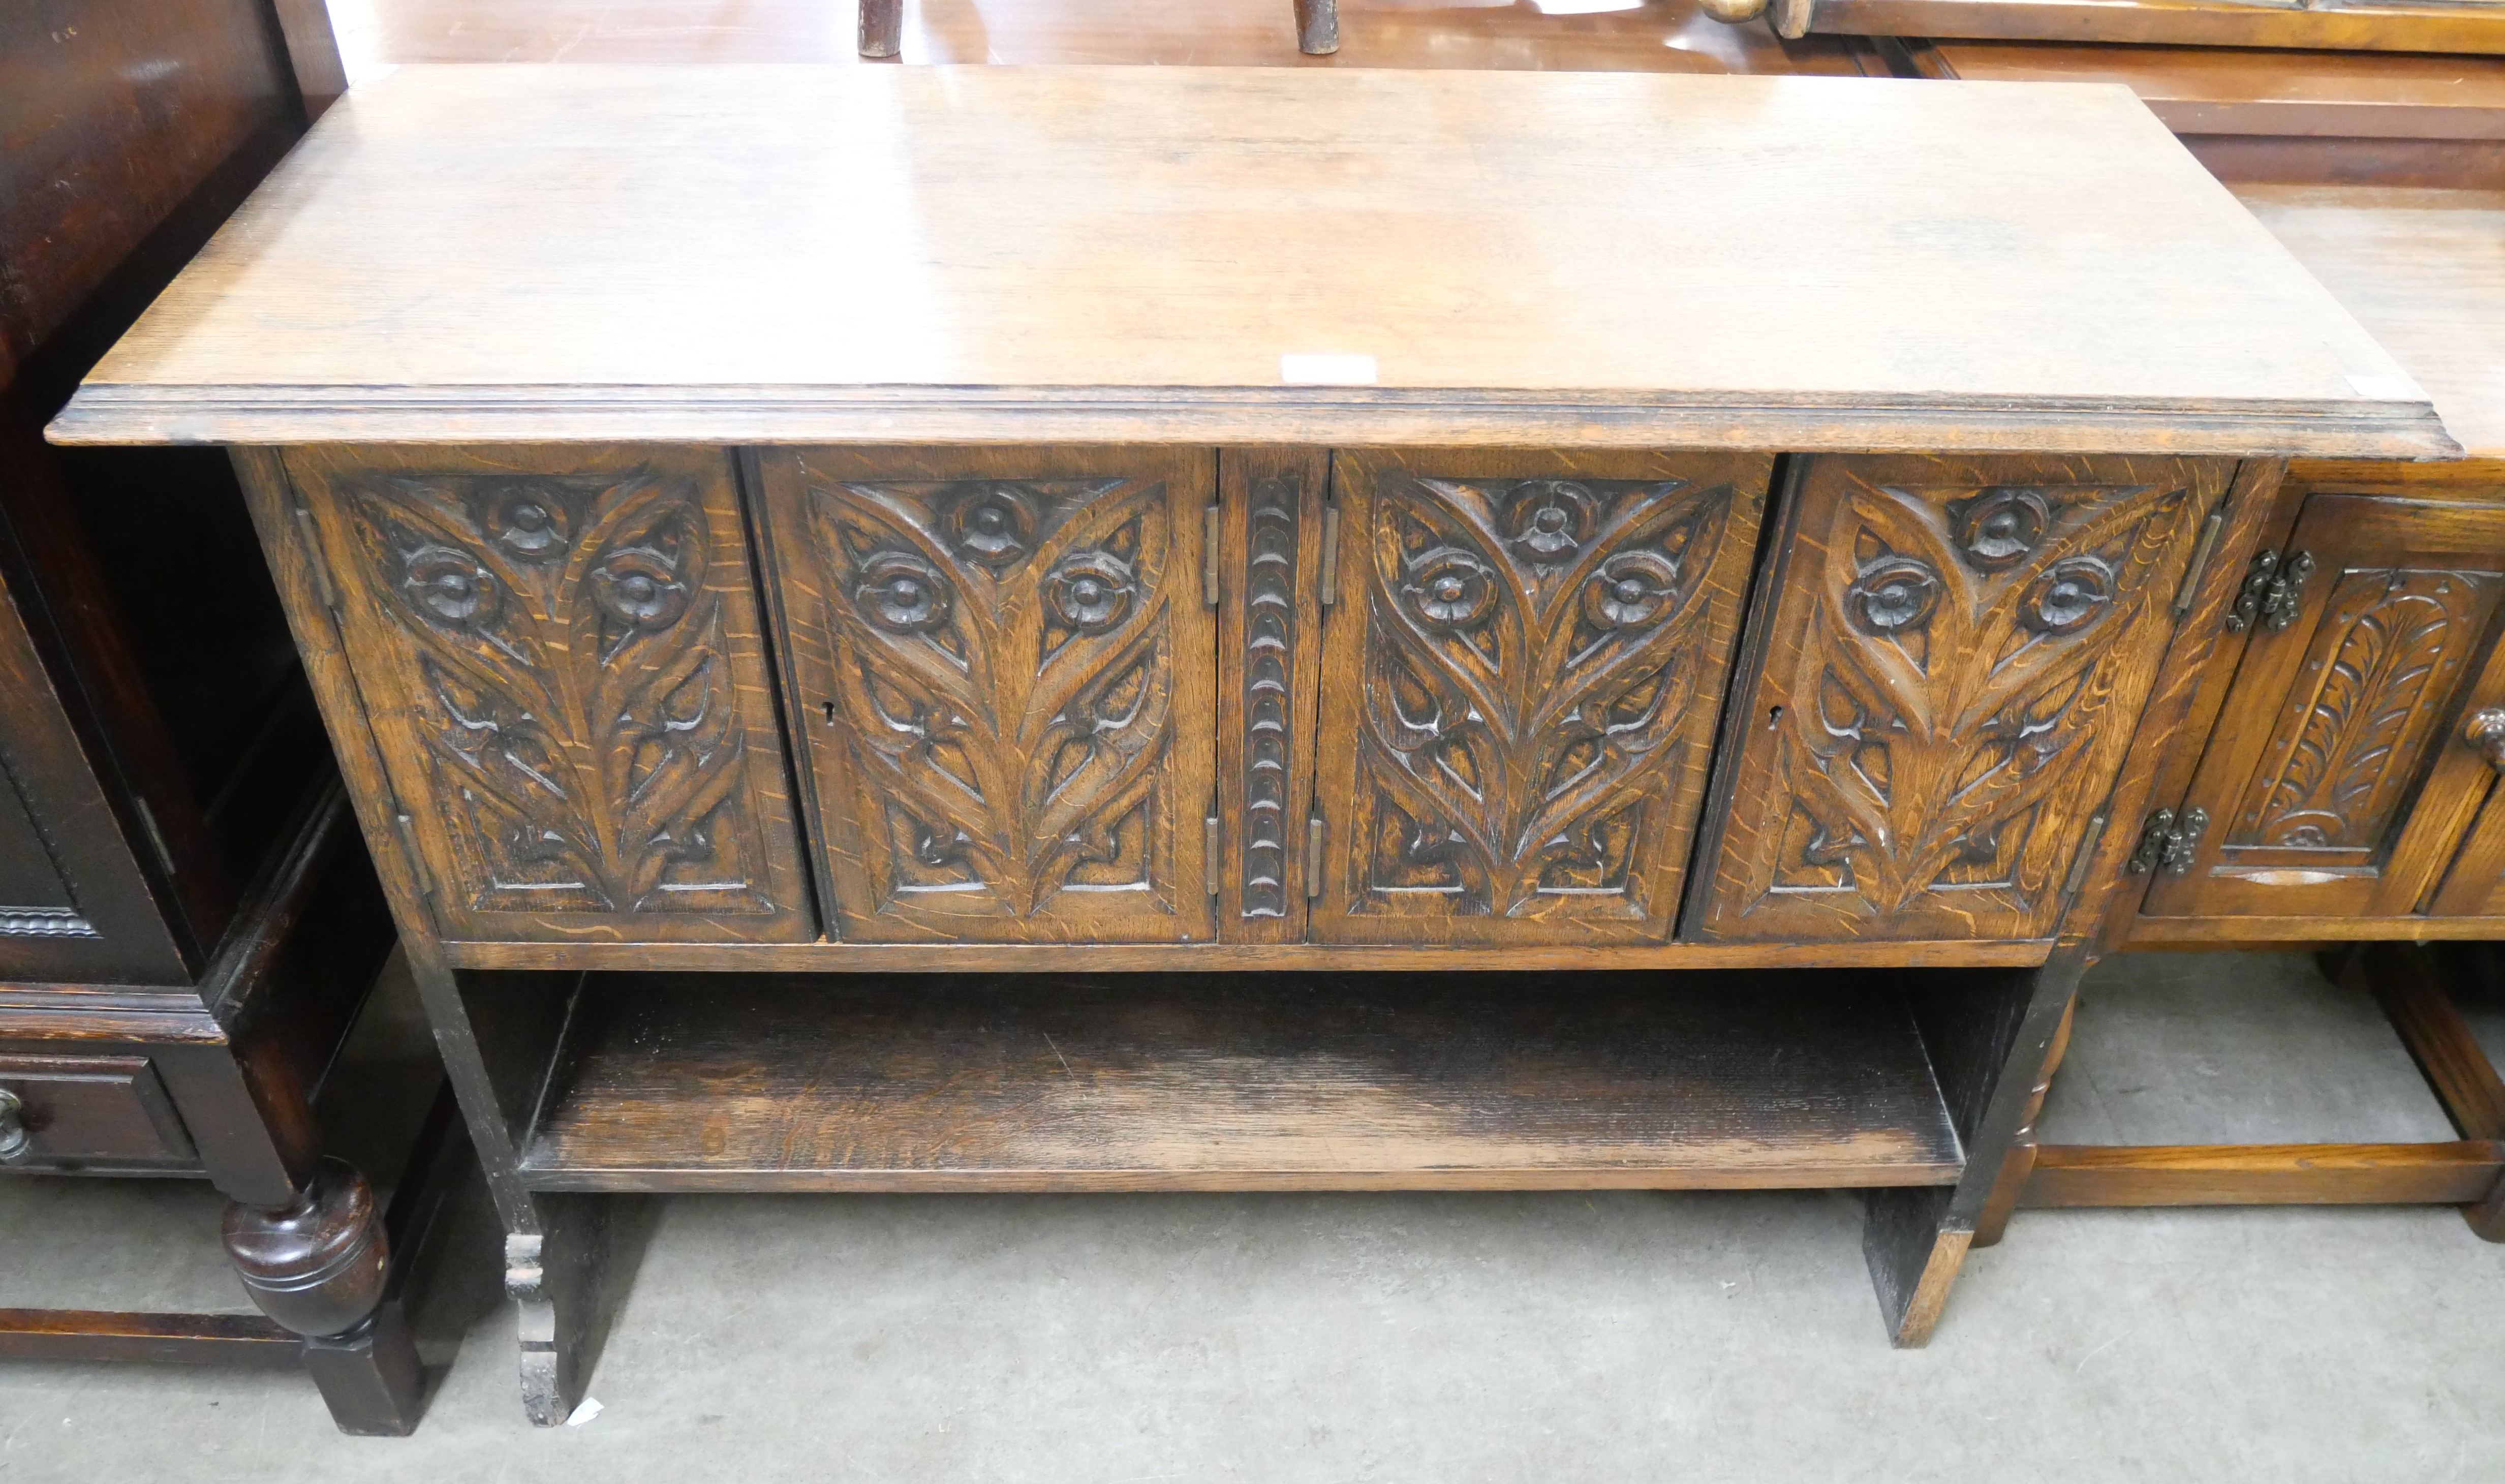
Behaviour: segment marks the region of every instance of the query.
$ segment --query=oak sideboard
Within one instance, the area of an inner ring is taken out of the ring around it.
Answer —
[[[560,1419],[586,1361],[604,1194],[636,1191],[1868,1186],[1867,1250],[1890,1335],[1919,1344],[1935,1321],[2125,863],[2164,747],[2191,706],[2291,456],[2437,459],[2458,451],[2410,377],[2121,89],[1638,76],[1079,68],[407,68],[345,100],[96,371],[51,430],[55,441],[230,445],[506,1223],[532,1415]]]

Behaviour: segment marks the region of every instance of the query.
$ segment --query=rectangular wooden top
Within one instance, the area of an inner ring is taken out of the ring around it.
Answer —
[[[62,442],[594,440],[1401,442],[2443,456],[2454,449],[2409,374],[2121,88],[1793,78],[1270,69],[1261,68],[407,66],[338,105],[94,372],[51,431]]]

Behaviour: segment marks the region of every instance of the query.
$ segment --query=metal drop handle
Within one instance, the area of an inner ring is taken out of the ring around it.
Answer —
[[[16,1093],[0,1088],[0,1162],[11,1163],[22,1162],[32,1151],[32,1139],[25,1122],[23,1103]]]
[[[2492,707],[2476,713],[2468,719],[2463,734],[2464,742],[2475,751],[2494,769],[2505,773],[2505,708]]]

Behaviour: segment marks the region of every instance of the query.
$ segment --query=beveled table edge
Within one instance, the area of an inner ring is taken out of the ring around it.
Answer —
[[[184,388],[89,382],[45,430],[54,444],[457,443],[618,442],[751,444],[816,442],[965,444],[1036,442],[1389,445],[1560,445],[1786,451],[2110,453],[2427,460],[2462,455],[2429,402],[2398,400],[2271,401],[1585,392],[1342,387],[1159,387],[492,386],[433,388],[255,385]]]

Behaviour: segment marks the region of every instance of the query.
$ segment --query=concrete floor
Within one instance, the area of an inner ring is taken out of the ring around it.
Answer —
[[[512,1384],[513,1317],[496,1295],[495,1233],[475,1205],[436,1285],[426,1346],[447,1371],[413,1440],[337,1436],[308,1384],[291,1374],[0,1363],[0,1481],[701,1480],[2497,1480],[2505,1468],[2505,1257],[2445,1210],[2022,1212],[2004,1245],[1973,1256],[1928,1351],[1889,1351],[1858,1250],[1859,1207],[1848,1194],[1524,1195],[685,1198],[649,1203],[644,1259],[591,1387],[607,1410],[584,1426],[538,1432],[522,1423]],[[2432,1100],[2370,1007],[2321,982],[2302,957],[2208,955],[2117,959],[2093,978],[2046,1133],[2069,1141],[2452,1137]],[[197,1186],[28,1180],[0,1182],[0,1304],[242,1305],[215,1252],[216,1199]],[[2483,1008],[2480,1029],[2505,1051],[2505,1016]]]

